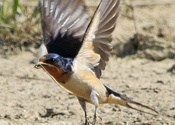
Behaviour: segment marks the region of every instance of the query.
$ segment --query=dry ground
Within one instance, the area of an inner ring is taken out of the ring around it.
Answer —
[[[156,116],[146,114],[123,107],[114,105],[101,105],[98,110],[98,123],[101,125],[175,125],[175,75],[172,67],[175,63],[173,58],[175,55],[174,49],[175,37],[175,15],[174,17],[175,4],[168,4],[164,5],[158,5],[137,7],[134,9],[135,13],[137,28],[137,32],[140,34],[141,42],[133,44],[134,35],[136,31],[133,26],[132,13],[127,11],[127,10],[123,5],[122,14],[118,21],[118,25],[114,35],[115,41],[113,42],[114,48],[113,54],[103,75],[102,81],[109,86],[117,91],[127,95],[137,101],[150,106],[157,110],[160,114]],[[72,95],[63,90],[55,84],[47,74],[41,70],[35,69],[32,62],[37,56],[29,52],[21,52],[21,54],[11,56],[7,58],[0,58],[0,125],[81,125],[84,120],[84,114],[76,98]],[[94,107],[89,104],[88,107],[88,113],[91,117],[93,115]],[[153,1],[145,0],[146,3],[158,2],[155,0]],[[161,0],[162,3],[169,2],[165,0]],[[140,2],[139,0],[134,2]],[[135,48],[135,44],[138,46]]]

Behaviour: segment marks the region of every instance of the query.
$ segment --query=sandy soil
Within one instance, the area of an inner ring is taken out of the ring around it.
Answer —
[[[141,42],[137,43],[137,51],[129,41],[134,37],[135,31],[133,27],[133,22],[129,16],[125,16],[126,12],[124,7],[122,10],[122,14],[118,21],[118,26],[114,34],[115,41],[113,43],[114,47],[114,51],[106,69],[103,74],[102,81],[115,90],[129,96],[134,100],[147,105],[155,109],[159,112],[158,116],[149,115],[127,108],[115,105],[101,105],[98,110],[98,124],[101,125],[175,125],[175,71],[172,67],[175,63],[173,57],[175,57],[174,48],[175,39],[174,22],[175,18],[174,15],[175,5],[170,5],[148,6],[135,8],[137,20],[136,21],[139,33],[142,37]],[[63,90],[55,84],[47,74],[41,70],[35,70],[33,60],[36,59],[36,55],[28,51],[24,51],[17,55],[10,56],[7,58],[0,58],[0,125],[81,125],[84,120],[84,114],[75,96],[72,95]],[[92,117],[94,109],[93,105],[88,104],[88,114],[92,120]],[[36,49],[34,52],[37,53]]]

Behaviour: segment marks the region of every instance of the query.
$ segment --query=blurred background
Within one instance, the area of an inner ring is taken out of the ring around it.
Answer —
[[[133,98],[135,100],[148,105],[160,112],[160,116],[154,116],[148,115],[121,107],[113,105],[106,106],[101,106],[98,111],[100,125],[175,125],[175,70],[175,0],[121,0],[121,11],[118,19],[116,28],[113,34],[113,43],[114,48],[111,54],[112,55],[107,67],[102,77],[102,81],[119,92],[126,94]],[[75,97],[56,86],[47,74],[41,70],[37,70],[33,67],[38,59],[38,49],[43,41],[41,29],[39,7],[38,0],[0,0],[0,112],[0,124],[21,125],[27,124],[28,125],[40,124],[45,125],[77,125],[83,123],[83,112]],[[89,13],[92,15],[97,5],[99,0],[85,0],[86,3],[89,9]],[[94,107],[88,104],[91,115],[94,109]]]

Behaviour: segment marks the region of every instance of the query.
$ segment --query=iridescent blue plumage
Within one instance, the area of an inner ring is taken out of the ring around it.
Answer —
[[[44,56],[46,58],[46,62],[44,63],[47,63],[55,65],[57,67],[61,68],[66,72],[72,72],[72,68],[71,67],[73,60],[74,59],[69,58],[65,58],[57,54],[51,53],[47,54]]]
[[[68,72],[72,72],[72,68],[71,68],[73,60],[74,59],[68,58],[64,58],[64,62],[65,60],[64,65],[64,69]]]

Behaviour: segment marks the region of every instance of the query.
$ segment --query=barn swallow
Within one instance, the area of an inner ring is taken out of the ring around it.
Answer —
[[[108,87],[100,81],[101,73],[105,68],[106,63],[109,59],[110,53],[112,49],[112,45],[110,44],[112,40],[112,32],[114,31],[119,13],[119,8],[120,0],[101,0],[91,19],[88,13],[87,8],[83,0],[40,0],[41,8],[41,14],[43,35],[44,39],[44,43],[47,49],[48,53],[40,58],[38,63],[34,68],[41,68],[58,84],[73,94],[77,97],[81,106],[84,111],[85,117],[85,124],[88,124],[86,109],[86,102],[88,102],[95,105],[94,117],[93,122],[95,125],[96,121],[96,114],[99,104],[117,104],[137,110],[145,112],[145,111],[138,108],[137,106],[147,109],[153,114],[158,112],[153,109],[140,103],[133,101],[126,96],[119,93],[115,91]],[[130,105],[134,104],[135,106]]]

